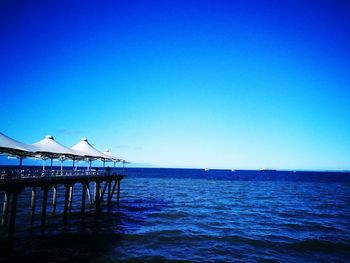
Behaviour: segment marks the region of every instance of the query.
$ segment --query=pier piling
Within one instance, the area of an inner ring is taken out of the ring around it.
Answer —
[[[90,184],[88,182],[87,187],[87,191],[89,203],[90,203],[90,208],[93,204],[93,202],[91,196]]]
[[[104,192],[101,187],[100,185],[99,194],[99,201],[102,202],[104,201],[103,196],[104,196]]]
[[[121,180],[117,179],[118,188],[117,191],[117,206],[119,209],[120,205],[120,184]]]
[[[69,201],[69,211],[70,213],[72,209],[73,195],[73,186],[70,186]]]
[[[117,180],[115,180],[114,183],[111,193],[109,198],[109,202],[111,202],[116,188],[117,184]]]
[[[65,185],[65,200],[64,209],[63,220],[63,224],[66,225],[67,223],[67,215],[68,211],[69,199],[70,187],[69,185]]]
[[[97,214],[100,210],[100,183],[101,182],[97,181],[95,183],[96,194],[95,192],[95,211]]]
[[[82,186],[82,199],[81,210],[81,214],[84,215],[85,211],[85,201],[87,189],[87,187],[86,183],[83,183]]]
[[[99,190],[97,190],[97,182],[94,182],[94,198],[93,199],[96,206],[96,202],[98,195],[97,193],[99,193]]]
[[[111,180],[108,180],[108,188],[107,201],[107,205],[110,206],[111,202],[111,197],[110,199],[111,191],[111,182],[112,184]]]
[[[104,201],[104,197],[107,187],[107,182],[106,180],[104,187],[102,191],[100,190],[101,195],[100,196],[101,201],[103,202]]]
[[[9,193],[7,192],[4,193],[3,208],[2,218],[1,222],[2,226],[6,226],[7,224],[8,215],[9,203]]]
[[[13,239],[15,231],[15,225],[16,215],[17,207],[18,193],[17,191],[12,193],[11,211],[10,219],[9,224],[8,237],[11,239]]]
[[[31,223],[33,224],[35,219],[35,215],[36,203],[36,187],[33,187],[32,190],[31,205]]]
[[[49,188],[48,187],[44,187],[43,190],[43,198],[42,203],[41,220],[41,229],[42,231],[45,227],[46,221],[47,203],[47,200]]]
[[[57,199],[57,189],[58,185],[56,183],[53,188],[53,199],[52,206],[53,204],[53,209],[52,213],[54,214],[56,213]]]

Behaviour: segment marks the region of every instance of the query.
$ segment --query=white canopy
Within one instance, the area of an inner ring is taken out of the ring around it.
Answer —
[[[120,161],[120,159],[111,153],[110,153],[109,149],[107,149],[102,153],[104,154],[108,156],[109,156],[109,157],[112,161],[116,162]]]
[[[57,142],[56,142],[52,136],[47,136],[42,140],[38,142],[31,145],[20,142],[9,137],[0,132],[0,154],[3,153],[10,155],[14,155],[20,158],[20,169],[21,171],[22,161],[24,157],[31,156],[37,156],[43,159],[49,158],[53,159],[60,158],[62,163],[61,166],[61,171],[64,159],[72,159],[74,166],[75,160],[84,159],[84,158],[90,161],[90,167],[92,161],[100,158],[103,162],[108,161],[112,161],[115,163],[121,160],[112,154],[107,150],[103,153],[94,148],[88,141],[86,138],[80,139],[82,140],[71,148],[68,148]],[[42,165],[45,166],[45,160]]]
[[[33,155],[33,153],[37,151],[37,148],[34,146],[22,143],[7,136],[0,132],[0,153],[6,153],[16,155]]]
[[[103,159],[110,160],[111,158],[96,149],[88,142],[87,138],[82,138],[79,143],[70,148],[75,151],[81,155],[86,157],[89,159]]]
[[[37,152],[42,153],[40,154],[46,155],[52,158],[55,157],[64,157],[68,156],[72,158],[81,156],[80,155],[80,154],[71,149],[70,149],[55,141],[54,137],[50,135],[48,135],[42,140],[36,143],[31,144],[37,148]]]

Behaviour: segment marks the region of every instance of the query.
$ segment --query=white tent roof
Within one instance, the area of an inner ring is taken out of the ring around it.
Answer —
[[[64,155],[69,156],[81,156],[81,155],[73,150],[66,147],[56,141],[55,140],[52,135],[48,135],[42,140],[36,143],[32,144],[34,146],[38,149],[37,152],[55,156],[60,156]]]
[[[110,157],[111,160],[116,161],[120,161],[120,159],[111,153],[110,153],[109,149],[107,149],[102,153]]]
[[[13,139],[0,132],[0,154],[5,153],[10,155],[14,155],[23,157],[28,156],[35,156],[39,154],[43,157],[48,157],[55,158],[64,156],[73,159],[87,158],[91,160],[96,159],[108,160],[115,161],[122,161],[107,150],[103,153],[94,148],[88,141],[86,138],[80,139],[82,140],[71,148],[66,147],[59,143],[55,141],[52,136],[47,136],[42,140],[36,143],[32,144],[26,144]]]
[[[110,157],[104,154],[96,149],[88,142],[87,138],[82,138],[79,143],[70,148],[73,150],[79,153],[79,154],[89,158],[100,159],[98,158],[107,159],[111,159]]]
[[[0,152],[12,154],[16,155],[21,154],[32,155],[29,153],[33,153],[37,151],[37,148],[34,146],[22,143],[7,136],[0,132]]]

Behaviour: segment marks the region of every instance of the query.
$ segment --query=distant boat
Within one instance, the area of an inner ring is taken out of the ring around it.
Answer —
[[[209,168],[205,168],[204,170],[205,172],[209,171]]]
[[[235,169],[231,169],[232,173],[233,172],[237,171]]]
[[[277,171],[275,169],[265,168],[261,168],[260,171]]]

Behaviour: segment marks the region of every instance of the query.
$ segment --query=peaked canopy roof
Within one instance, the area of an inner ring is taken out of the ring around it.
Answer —
[[[69,148],[64,146],[56,141],[55,140],[53,136],[49,135],[44,137],[45,138],[38,142],[33,144],[31,144],[37,148],[37,152],[52,158],[53,157],[61,156],[63,155],[72,157],[76,157],[80,156],[80,154]]]
[[[23,143],[13,139],[7,136],[0,132],[0,153],[6,153],[16,155],[21,155],[21,156],[25,155],[29,156],[33,155],[33,153],[37,151],[37,147]]]
[[[88,142],[87,138],[82,138],[79,143],[70,148],[75,151],[81,155],[86,157],[90,159],[99,159],[99,158],[103,159],[107,159],[107,160],[111,159],[110,157],[104,154],[96,149]]]
[[[110,153],[109,149],[107,149],[102,153],[105,155],[109,157],[112,161],[116,162],[120,161],[120,159],[111,153]]]
[[[121,160],[112,154],[107,150],[103,153],[94,148],[88,141],[86,138],[82,138],[80,142],[75,145],[71,148],[66,147],[54,140],[53,136],[48,135],[42,140],[33,144],[26,144],[13,139],[7,136],[0,132],[0,154],[3,153],[11,155],[19,156],[22,160],[23,157],[30,156],[36,156],[44,159],[49,157],[55,159],[61,157],[76,160],[86,158],[91,161],[93,160],[100,159],[104,161],[108,160],[116,162]]]

